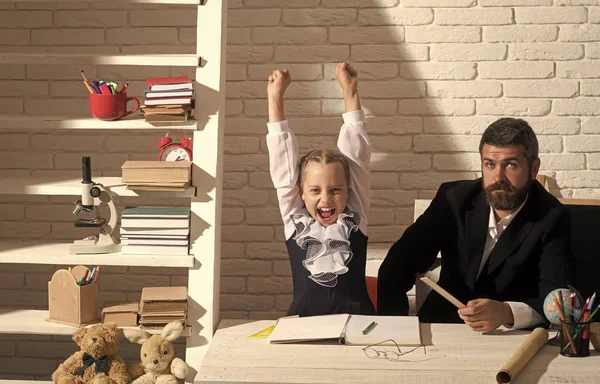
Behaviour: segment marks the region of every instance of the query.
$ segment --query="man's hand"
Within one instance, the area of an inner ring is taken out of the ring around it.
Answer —
[[[510,307],[507,303],[488,299],[476,299],[468,302],[466,307],[458,310],[459,315],[462,320],[474,330],[483,332],[495,330],[502,325],[512,325],[514,322],[512,311]]]
[[[286,69],[278,70],[274,70],[268,79],[267,91],[269,100],[277,100],[282,99],[284,95],[286,90],[291,83],[291,77],[289,71]]]
[[[341,62],[337,64],[335,72],[335,76],[341,87],[345,95],[355,95],[357,92],[358,75],[356,70],[347,62]]]

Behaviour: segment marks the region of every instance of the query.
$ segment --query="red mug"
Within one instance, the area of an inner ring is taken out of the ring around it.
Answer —
[[[90,111],[93,117],[98,119],[111,121],[120,119],[139,110],[140,104],[139,100],[134,97],[127,97],[127,93],[119,93],[117,94],[90,94]],[[128,111],[127,108],[127,103],[132,100],[136,103],[135,109]]]

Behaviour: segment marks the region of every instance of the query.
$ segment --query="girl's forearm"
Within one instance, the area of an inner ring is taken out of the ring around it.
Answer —
[[[345,91],[344,94],[344,100],[346,112],[356,111],[357,110],[362,110],[359,96],[357,91]]]
[[[272,123],[280,122],[285,120],[284,103],[283,96],[279,97],[280,96],[268,97],[268,104],[269,122]]]

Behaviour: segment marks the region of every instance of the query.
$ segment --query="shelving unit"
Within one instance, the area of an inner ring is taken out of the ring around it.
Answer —
[[[196,197],[196,187],[181,192],[130,191],[125,188],[120,178],[94,178],[95,182],[101,183],[117,196],[153,196],[190,199],[192,212],[190,242],[192,246],[189,256],[123,255],[119,253],[98,255],[69,255],[67,243],[56,243],[33,239],[26,241],[0,239],[0,263],[12,263],[70,265],[80,264],[122,266],[182,267],[188,268],[188,325],[185,331],[186,341],[186,362],[193,368],[187,382],[193,382],[219,322],[221,215],[223,154],[224,104],[227,0],[209,1],[204,4],[204,0],[107,0],[115,3],[138,4],[173,4],[198,6],[196,54],[186,55],[112,55],[37,53],[0,53],[0,64],[26,64],[63,65],[67,64],[100,65],[185,66],[196,68],[195,120],[169,127],[155,127],[136,117],[115,122],[106,122],[88,118],[60,116],[0,115],[0,131],[21,131],[44,132],[62,130],[111,130],[134,131],[147,130],[192,131],[194,144],[193,157],[192,184],[202,191],[202,196]],[[0,313],[0,333],[56,335],[70,335],[75,328],[45,321],[47,310],[2,309]],[[0,200],[2,195],[80,195],[80,179],[71,179],[28,177],[3,178],[0,184]],[[0,3],[37,2],[48,2],[48,0],[0,0]],[[16,380],[0,380],[0,382],[43,383],[48,381]],[[58,2],[79,2],[82,0],[54,0]],[[199,127],[197,121],[207,122]]]

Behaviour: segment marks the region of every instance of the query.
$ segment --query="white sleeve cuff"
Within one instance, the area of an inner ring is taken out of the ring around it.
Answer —
[[[533,308],[526,304],[521,302],[506,302],[510,307],[513,314],[514,322],[512,326],[504,325],[508,328],[521,329],[530,328],[540,323],[543,319]]]
[[[284,120],[280,122],[271,123],[267,123],[268,131],[268,133],[280,133],[285,131],[289,131],[288,120]]]
[[[344,123],[355,123],[362,122],[366,119],[365,118],[364,110],[360,109],[362,110],[357,110],[343,113],[342,115]]]

